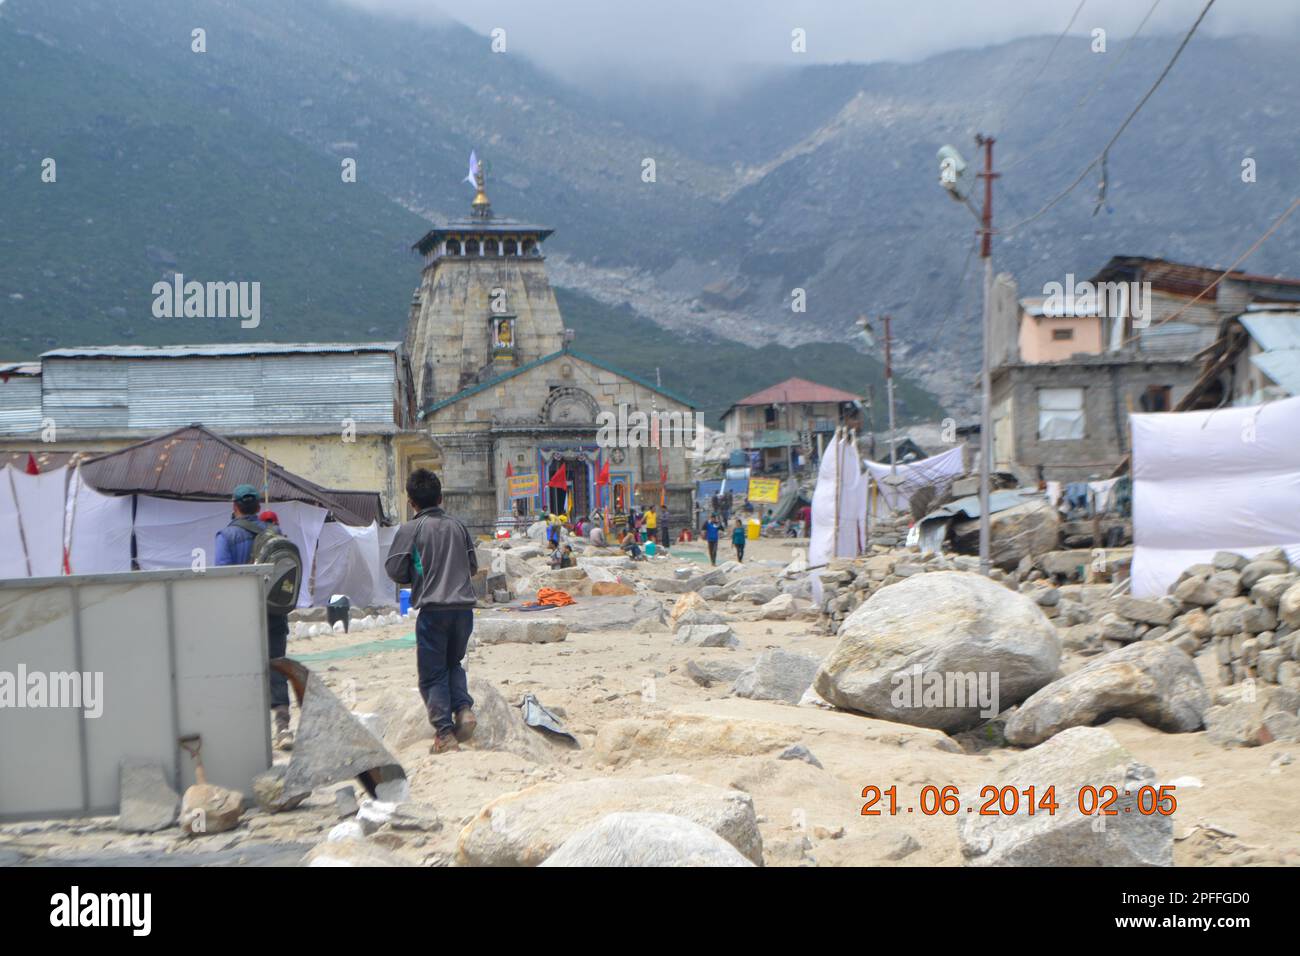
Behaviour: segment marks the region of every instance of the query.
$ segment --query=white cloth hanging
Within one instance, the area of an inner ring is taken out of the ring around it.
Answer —
[[[1284,548],[1293,564],[1300,559],[1300,430],[1300,397],[1260,405],[1181,413],[1131,414],[1133,442],[1133,492],[1134,552],[1131,587],[1135,596],[1150,597],[1164,595],[1188,565],[1210,561],[1216,551],[1227,550],[1249,557],[1274,546]]]
[[[379,549],[378,527],[374,522],[365,527],[352,527],[336,522],[326,522],[321,530],[316,551],[315,593],[323,601],[333,594],[343,594],[348,596],[353,606],[387,604],[394,603],[395,586],[388,580],[383,570]]]
[[[13,470],[8,466],[0,467],[0,543],[0,578],[20,578],[29,576],[28,564],[24,557],[18,506],[10,479]]]
[[[303,567],[303,577],[297,604],[301,607],[308,607],[313,605],[313,592],[310,585],[314,557],[317,549],[319,537],[327,515],[325,509],[302,502],[286,501],[264,504],[264,510],[274,511],[279,521],[279,526],[283,534],[298,547]]]
[[[72,574],[118,573],[131,571],[132,496],[104,495],[85,483],[78,468],[74,473],[67,492],[64,522],[64,540],[68,553],[68,564]]]
[[[865,464],[867,471],[876,482],[878,487],[876,517],[887,517],[891,511],[904,511],[909,509],[911,496],[921,488],[932,485],[941,490],[945,489],[957,478],[965,473],[963,447],[959,445],[945,452],[917,461],[892,467],[889,463],[883,463],[867,460]]]
[[[188,501],[140,496],[137,500],[135,524],[137,563],[142,570],[172,569],[192,567],[196,561],[195,550],[201,550],[204,567],[215,565],[215,535],[231,521],[232,506],[230,502],[210,501]]]
[[[10,468],[22,530],[31,566],[31,577],[58,576],[62,574],[63,534],[67,470],[66,466],[36,475],[32,475]],[[14,537],[14,546],[20,553],[22,549],[19,537]]]

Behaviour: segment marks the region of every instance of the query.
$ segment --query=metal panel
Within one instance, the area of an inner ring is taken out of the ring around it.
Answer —
[[[1266,313],[1261,312],[1244,314],[1238,318],[1263,351],[1270,352],[1277,350],[1300,349],[1300,313],[1292,312],[1282,312]]]
[[[100,716],[84,716],[81,707],[6,707],[0,727],[0,820],[115,813],[118,805],[118,767],[123,757],[139,758],[160,764],[180,792],[194,781],[190,761],[178,761],[176,738],[197,732],[202,738],[203,762],[211,781],[251,794],[253,778],[271,765],[264,567],[210,568],[205,572],[165,571],[0,581],[0,672],[38,674],[85,672],[101,675]]]
[[[1287,349],[1258,354],[1251,357],[1251,362],[1291,396],[1300,395],[1300,349]]]
[[[0,382],[0,434],[7,435],[39,431],[42,415],[42,386],[40,376],[13,376],[6,382]]]

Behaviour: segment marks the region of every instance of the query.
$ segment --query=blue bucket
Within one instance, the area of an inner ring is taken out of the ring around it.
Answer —
[[[411,594],[410,588],[402,588],[399,592],[399,613],[404,616],[410,610]]]

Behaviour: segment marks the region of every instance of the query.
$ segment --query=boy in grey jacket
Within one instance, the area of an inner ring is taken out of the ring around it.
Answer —
[[[432,753],[459,750],[458,742],[470,739],[477,725],[462,663],[473,628],[473,610],[477,601],[470,578],[478,571],[475,545],[465,525],[441,509],[442,493],[440,479],[428,469],[418,469],[409,474],[405,489],[416,518],[398,528],[385,563],[386,574],[399,585],[411,585],[411,606],[417,609],[417,664],[420,691],[436,734]]]

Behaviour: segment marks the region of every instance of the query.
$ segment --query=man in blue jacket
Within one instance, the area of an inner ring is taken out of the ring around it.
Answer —
[[[248,564],[252,557],[252,548],[258,533],[243,525],[250,525],[260,530],[268,526],[258,519],[260,499],[257,489],[247,483],[235,487],[232,497],[232,516],[229,524],[216,533],[214,565],[221,566]],[[270,693],[275,729],[274,746],[282,751],[292,749],[293,736],[290,730],[290,701],[286,676],[273,669],[270,673]],[[288,631],[288,615],[267,612],[268,655],[271,660],[286,654]]]
[[[716,566],[718,544],[721,530],[718,515],[713,514],[705,525],[704,532],[711,564]]]

